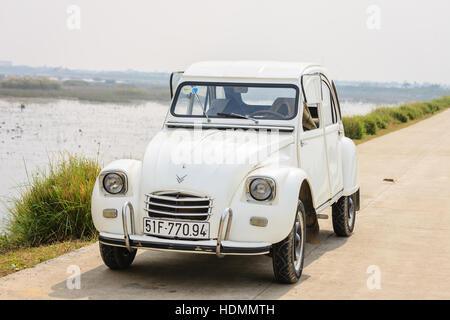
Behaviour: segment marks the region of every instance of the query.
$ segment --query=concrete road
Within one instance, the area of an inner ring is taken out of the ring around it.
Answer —
[[[96,244],[0,279],[0,299],[230,299],[450,299],[450,109],[433,117],[401,130],[373,140],[358,146],[362,209],[357,216],[355,233],[349,238],[339,238],[334,235],[330,220],[321,220],[320,245],[308,245],[302,280],[293,285],[281,285],[273,281],[271,259],[265,256],[251,257],[226,257],[220,260],[213,256],[141,251],[130,269],[119,272],[111,271],[103,265]],[[81,271],[81,289],[67,289],[66,282],[70,265],[78,265]],[[382,181],[393,178],[394,182]]]

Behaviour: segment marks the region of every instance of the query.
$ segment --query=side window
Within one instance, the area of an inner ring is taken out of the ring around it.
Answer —
[[[332,118],[333,122],[333,123],[337,123],[339,120],[338,114],[337,112],[337,108],[333,94],[331,94],[332,115],[333,119]]]
[[[304,105],[303,114],[303,120],[302,122],[304,131],[313,130],[319,128],[320,128],[320,126],[319,111],[317,106],[309,106]]]
[[[321,80],[319,74],[303,75],[302,78],[302,89],[304,96],[304,100],[308,102],[303,104],[302,126],[304,131],[314,130],[320,127],[320,123],[319,112],[318,106],[321,100]]]
[[[336,98],[332,100],[335,101],[335,108],[337,116],[337,121],[341,120],[342,118],[342,117],[339,100],[338,94],[336,88],[334,81],[332,81],[332,86],[334,94],[334,98]]]
[[[334,108],[332,108],[331,91],[325,81],[322,81],[322,108],[323,122],[325,126],[331,125],[332,124],[336,122],[337,121],[332,121],[335,119]]]

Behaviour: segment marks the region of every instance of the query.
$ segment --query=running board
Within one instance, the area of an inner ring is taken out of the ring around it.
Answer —
[[[317,214],[317,218],[320,219],[327,219],[330,217],[326,214]]]

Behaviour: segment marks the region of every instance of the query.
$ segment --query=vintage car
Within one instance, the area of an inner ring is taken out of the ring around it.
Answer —
[[[170,81],[172,101],[162,129],[150,141],[142,160],[117,160],[106,166],[99,175],[92,196],[92,217],[99,234],[100,251],[104,262],[111,270],[128,268],[135,258],[137,249],[151,249],[167,251],[215,254],[219,257],[227,255],[269,255],[272,259],[275,278],[282,283],[294,283],[300,278],[303,267],[305,242],[317,243],[319,228],[318,219],[329,217],[322,211],[330,206],[334,231],[338,236],[350,236],[354,229],[356,212],[360,206],[356,148],[351,139],[345,137],[338,96],[334,84],[323,67],[317,64],[307,63],[241,61],[237,62],[204,62],[192,64],[185,72],[172,74]]]

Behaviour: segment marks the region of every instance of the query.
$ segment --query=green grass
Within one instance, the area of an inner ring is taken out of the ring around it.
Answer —
[[[417,102],[405,104],[397,107],[386,107],[378,108],[366,115],[360,116],[344,117],[343,120],[345,135],[350,138],[356,140],[365,139],[366,136],[376,136],[380,130],[384,130],[383,132],[390,131],[409,122],[421,119],[450,107],[450,96],[444,96],[444,97],[427,102]]]
[[[6,250],[12,247],[31,247],[63,241],[78,239],[89,239],[96,235],[96,231],[92,221],[90,210],[92,190],[97,176],[100,172],[100,168],[96,160],[68,155],[62,155],[57,163],[51,163],[48,169],[39,171],[31,176],[28,185],[20,191],[20,195],[14,200],[10,212],[11,216],[6,225],[6,234],[0,238],[0,250]]]
[[[61,84],[59,81],[53,80],[47,78],[39,77],[31,78],[33,77],[8,77],[0,82],[0,87],[7,89],[29,89],[33,90],[37,89],[44,90],[56,90],[61,88]]]
[[[54,243],[37,247],[22,247],[14,248],[0,252],[0,277],[28,268],[40,263],[57,257],[61,255],[75,250],[93,243],[98,240],[96,238],[85,240],[74,240]]]
[[[356,116],[352,117],[345,117],[343,118],[343,122],[345,134],[348,137],[353,137],[353,139],[360,139],[366,134],[364,122],[362,121],[362,117]]]

